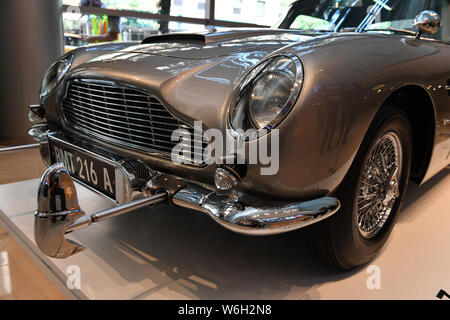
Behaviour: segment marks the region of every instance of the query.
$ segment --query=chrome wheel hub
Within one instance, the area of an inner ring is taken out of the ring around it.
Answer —
[[[358,228],[362,236],[366,238],[371,238],[378,234],[386,222],[394,206],[396,199],[400,196],[399,185],[399,180],[402,169],[403,157],[400,139],[396,133],[392,132],[387,132],[376,142],[369,152],[369,155],[364,165],[363,172],[360,184],[357,202],[357,218]]]

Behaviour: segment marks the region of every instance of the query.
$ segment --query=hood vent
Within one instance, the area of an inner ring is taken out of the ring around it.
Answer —
[[[205,45],[207,41],[206,36],[201,34],[166,34],[162,35],[158,35],[149,37],[143,40],[141,44],[164,43],[187,43],[194,44]]]

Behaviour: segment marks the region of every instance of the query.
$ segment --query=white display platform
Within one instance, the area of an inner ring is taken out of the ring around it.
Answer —
[[[69,236],[89,249],[65,260],[50,259],[42,255],[34,244],[33,227],[38,179],[0,186],[0,222],[65,295],[69,298],[82,299],[434,299],[441,288],[450,293],[450,213],[448,207],[450,196],[450,177],[446,169],[421,188],[411,184],[405,205],[394,231],[386,247],[372,263],[381,269],[381,290],[369,290],[367,286],[368,266],[349,272],[340,272],[328,267],[307,250],[301,231],[269,237],[251,237],[235,234],[220,227],[206,216],[195,212],[166,205],[144,209],[99,223],[87,229],[75,232]],[[89,213],[112,206],[111,202],[77,184],[81,207]],[[81,290],[70,290],[65,287],[67,268],[72,265],[80,266],[81,273]]]

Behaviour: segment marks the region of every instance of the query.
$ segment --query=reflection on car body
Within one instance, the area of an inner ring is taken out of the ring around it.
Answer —
[[[368,1],[331,1],[305,0],[292,3],[278,29],[237,29],[152,36],[141,42],[111,43],[78,48],[57,61],[48,71],[41,89],[41,107],[32,111],[41,121],[29,132],[40,141],[43,159],[50,168],[43,176],[38,197],[35,234],[38,247],[50,257],[64,258],[82,250],[82,246],[66,239],[64,234],[146,205],[167,201],[175,205],[203,212],[228,229],[249,235],[268,235],[306,227],[310,246],[331,263],[345,269],[353,268],[371,260],[384,244],[394,225],[409,179],[420,185],[449,164],[450,130],[450,62],[448,1]],[[244,149],[243,153],[228,153],[219,161],[186,162],[188,157],[174,159],[172,150],[180,143],[189,145],[192,155],[203,155],[213,143],[201,135],[212,128]],[[116,202],[117,207],[87,217],[79,206],[72,180],[82,183]],[[276,136],[278,169],[275,175],[262,174],[267,163],[250,163],[252,149]],[[84,179],[54,153],[60,147],[80,156]],[[53,194],[48,185],[64,190],[65,206],[51,205],[61,193]],[[93,184],[106,169],[113,189]],[[181,131],[194,139],[173,141],[173,132]]]

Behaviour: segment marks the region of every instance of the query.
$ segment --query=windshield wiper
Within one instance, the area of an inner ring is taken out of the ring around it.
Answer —
[[[331,33],[335,32],[334,30],[324,29],[294,29],[296,30],[303,31],[301,32],[318,33]]]
[[[357,31],[355,32],[363,32],[369,25],[373,23],[376,18],[380,13],[383,8],[387,9],[385,7],[389,1],[390,0],[374,0],[372,1],[376,3],[375,4],[367,15],[365,16],[363,20],[358,27]]]
[[[368,32],[372,31],[381,32],[386,31],[384,32],[403,33],[414,35],[418,34],[417,33],[411,30],[403,29],[399,29],[390,27],[388,28],[381,28],[367,29],[360,32]],[[342,32],[357,32],[358,28],[356,27],[352,27],[350,28],[346,28],[341,31]]]
[[[337,32],[342,24],[346,19],[354,7],[355,8],[360,2],[360,0],[355,0],[352,4],[347,10],[342,18],[339,20],[334,29],[335,32]]]
[[[380,32],[381,31],[391,32],[398,33],[404,33],[414,35],[418,34],[417,33],[411,30],[404,29],[400,29],[389,27],[391,28],[385,28],[367,29],[363,31],[365,32],[376,31]]]

